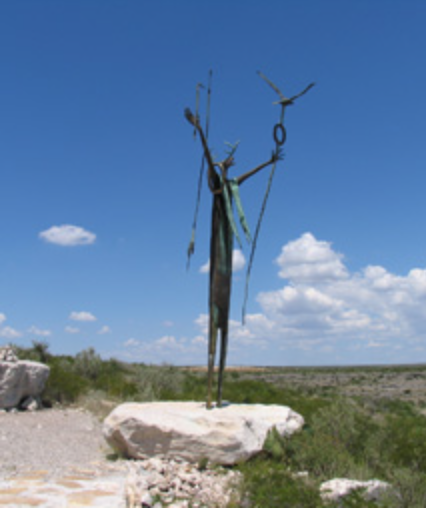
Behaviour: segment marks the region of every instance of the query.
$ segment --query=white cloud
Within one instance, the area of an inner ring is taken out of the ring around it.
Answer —
[[[140,341],[137,340],[133,338],[131,338],[124,342],[124,346],[127,348],[130,347],[134,347],[140,345]]]
[[[39,233],[39,237],[49,243],[64,246],[73,246],[94,244],[97,235],[80,227],[72,225],[62,225],[60,226],[53,226],[46,230]]]
[[[33,325],[28,329],[28,333],[38,336],[42,337],[46,337],[51,336],[51,331],[49,330],[43,330]]]
[[[178,344],[177,339],[173,336],[171,336],[167,335],[169,336],[164,336],[156,340],[155,343],[156,345],[170,347],[174,348],[178,346]]]
[[[329,242],[319,241],[310,233],[306,233],[297,240],[290,242],[282,248],[281,254],[276,261],[280,268],[279,276],[294,282],[317,282],[342,279],[347,277],[347,271],[342,262],[343,256],[333,251]]]
[[[67,326],[65,328],[65,332],[71,334],[76,334],[80,333],[80,329],[75,327]]]
[[[244,267],[246,262],[245,257],[242,251],[238,249],[234,249],[233,251],[232,268],[233,272],[241,271]],[[200,273],[209,273],[210,269],[210,260],[208,260],[205,264],[200,267]]]
[[[83,322],[92,322],[97,320],[97,318],[91,313],[86,311],[74,312],[76,311],[70,313],[69,319],[71,320]]]
[[[167,320],[163,322],[163,326],[169,328],[174,326],[174,322],[170,320]]]
[[[351,362],[355,353],[358,361],[371,362],[373,357],[377,362],[401,361],[401,351],[412,350],[414,361],[417,357],[414,352],[426,335],[426,269],[414,268],[404,276],[391,273],[381,266],[368,266],[358,272],[351,273],[343,263],[343,255],[334,251],[330,243],[318,240],[309,232],[284,246],[277,260],[279,268],[279,277],[287,279],[280,289],[260,292],[257,297],[262,312],[247,315],[245,328],[237,321],[230,320],[229,356],[237,360],[250,352],[251,363],[263,349],[269,351],[271,359],[279,351],[293,351],[305,358],[305,364],[317,362],[319,357],[331,363],[339,361]],[[203,337],[207,338],[208,316],[204,314],[197,318],[196,323]]]
[[[106,325],[102,327],[97,333],[101,335],[106,334],[112,333],[111,332],[111,330],[109,326]]]
[[[8,339],[13,339],[18,338],[22,336],[22,333],[9,326],[1,327],[1,325],[5,322],[7,318],[5,314],[4,313],[0,313],[0,337]]]
[[[367,266],[356,272],[350,272],[344,263],[343,255],[334,251],[330,242],[318,240],[309,232],[283,246],[277,262],[279,269],[278,277],[283,278],[281,287],[270,291],[265,290],[256,295],[261,310],[246,315],[246,326],[234,319],[230,319],[228,364],[293,364],[304,365],[358,363],[395,363],[405,361],[425,361],[426,315],[426,268],[413,268],[405,275],[395,274],[380,266]],[[168,361],[187,364],[196,363],[205,365],[208,336],[208,314],[200,314],[195,320],[196,332],[192,338],[186,339],[171,335],[133,344],[134,348],[128,354],[143,361]],[[217,354],[220,349],[218,339]]]
[[[209,343],[208,342],[205,336],[199,335],[198,335],[192,339],[191,343],[195,345],[200,345],[205,346]]]
[[[245,257],[242,251],[234,248],[233,253],[233,272],[241,271],[244,267],[246,262]]]
[[[12,328],[12,327],[7,326],[5,327],[0,329],[0,337],[6,338],[9,339],[14,339],[18,338],[22,336],[22,333]]]

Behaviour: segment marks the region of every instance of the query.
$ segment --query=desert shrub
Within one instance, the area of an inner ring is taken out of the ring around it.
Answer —
[[[281,436],[274,426],[268,433],[265,440],[263,447],[263,452],[268,455],[274,460],[279,461],[285,459],[287,441],[285,437]]]
[[[49,362],[50,372],[42,398],[50,403],[56,402],[62,404],[75,402],[77,398],[87,391],[89,387],[89,382],[81,376],[76,375],[73,369],[72,363],[64,358],[57,357]]]
[[[44,363],[48,363],[52,356],[48,350],[49,348],[49,343],[42,341],[32,341],[32,347],[26,348],[15,345],[11,345],[11,346],[17,357],[21,360],[27,360],[39,362]]]
[[[368,399],[364,400],[363,402],[370,412],[375,413],[379,415],[392,414],[392,415],[409,416],[416,415],[417,411],[415,407],[412,403],[398,399],[385,398],[383,396],[382,398]]]
[[[47,342],[43,341],[33,341],[32,344],[33,344],[32,349],[34,355],[36,359],[36,361],[38,361],[42,363],[48,363],[48,362],[51,357],[51,356],[48,350],[49,349],[49,345]]]
[[[288,464],[295,468],[309,471],[319,478],[324,480],[336,477],[354,477],[358,479],[362,479],[371,473],[367,458],[367,446],[369,442],[369,437],[377,432],[377,426],[360,405],[349,399],[337,399],[325,408],[319,409],[312,417],[310,425],[287,440],[286,457]]]
[[[135,380],[138,390],[138,400],[142,401],[165,400],[174,400],[178,398],[178,394],[181,394],[184,388],[185,373],[180,369],[176,367],[168,365],[158,366],[154,366],[140,365],[135,371]]]
[[[163,390],[163,395],[170,400],[197,401],[205,401],[207,392],[207,375],[197,375],[187,372],[181,372],[181,376],[179,384],[175,387],[171,387],[171,390]]]
[[[317,486],[303,479],[294,478],[284,464],[273,464],[268,460],[258,457],[240,466],[244,479],[242,488],[244,493],[241,496],[247,500],[247,505],[253,508],[262,508],[266,507],[277,508],[319,508],[325,506],[321,500]]]
[[[98,369],[97,376],[93,383],[93,389],[105,392],[106,396],[123,401],[136,398],[138,393],[138,386],[134,379],[134,376],[131,367],[119,362],[114,359],[109,359],[101,362]]]
[[[391,463],[396,467],[409,468],[413,471],[426,474],[426,418],[422,415],[388,415],[384,424],[381,433],[376,437],[377,445],[381,452],[381,462],[385,461]]]
[[[330,504],[339,508],[373,508],[377,507],[384,508],[391,508],[387,502],[376,502],[372,500],[366,500],[363,495],[363,489],[357,489],[352,492],[347,496],[346,496],[335,503]]]
[[[391,484],[393,488],[392,489],[385,498],[386,507],[393,508],[424,508],[426,505],[426,474],[415,472],[408,468],[392,468],[389,472],[388,480]]]
[[[73,368],[77,375],[92,381],[95,381],[98,377],[101,371],[102,367],[102,361],[101,357],[97,354],[93,348],[89,348],[78,353],[75,357]]]

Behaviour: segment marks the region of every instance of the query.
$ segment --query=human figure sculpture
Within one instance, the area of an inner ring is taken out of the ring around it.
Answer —
[[[228,179],[228,171],[234,164],[233,153],[221,162],[214,162],[212,155],[198,117],[188,107],[185,111],[185,117],[199,134],[207,164],[207,176],[209,188],[213,196],[210,254],[209,309],[208,377],[207,409],[212,407],[212,391],[216,351],[219,329],[220,331],[220,352],[218,382],[217,406],[221,408],[222,400],[223,377],[225,366],[228,342],[228,333],[232,270],[233,238],[237,233],[233,214],[232,203],[234,199],[238,210],[241,224],[247,236],[249,235],[239,197],[239,187],[249,178],[253,176],[261,170],[281,159],[281,152],[278,146],[269,160],[238,177],[232,179]]]

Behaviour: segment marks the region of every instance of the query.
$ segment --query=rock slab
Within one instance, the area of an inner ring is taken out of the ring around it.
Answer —
[[[229,465],[246,460],[261,451],[268,431],[275,427],[281,435],[290,435],[301,428],[304,423],[303,417],[288,407],[275,405],[238,405],[238,404],[207,410],[205,404],[197,402],[156,402],[152,403],[126,403],[118,406],[104,421],[103,434],[108,443],[117,451],[128,458],[143,459],[149,457],[180,458],[194,463],[205,459],[216,464]]]
[[[27,361],[0,361],[0,409],[9,409],[17,407],[22,400],[30,397],[37,398],[41,395],[50,372],[50,368],[43,364],[37,362]]]
[[[328,481],[321,484],[320,488],[321,496],[324,500],[337,501],[356,490],[361,490],[363,493],[363,498],[367,501],[375,501],[380,500],[381,496],[389,489],[391,488],[391,485],[385,482],[378,480],[361,481],[343,478],[337,478]]]

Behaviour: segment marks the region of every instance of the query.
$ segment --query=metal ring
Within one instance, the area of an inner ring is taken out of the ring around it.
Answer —
[[[285,143],[286,139],[286,131],[282,123],[277,123],[274,127],[273,135],[275,143],[279,146],[281,146]]]

